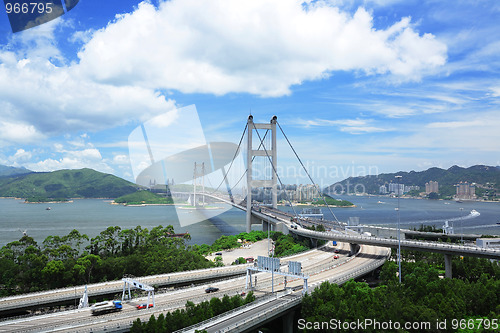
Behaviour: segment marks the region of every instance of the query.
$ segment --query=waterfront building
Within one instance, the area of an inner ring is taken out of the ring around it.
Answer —
[[[439,191],[439,186],[437,181],[429,181],[429,182],[425,184],[426,192],[426,194],[428,194],[432,192],[438,193]]]
[[[385,184],[379,187],[379,194],[387,194],[388,192],[386,185]]]
[[[389,192],[395,193],[396,195],[400,195],[404,193],[404,188],[405,190],[404,184],[390,183],[389,186]]]
[[[412,185],[408,186],[406,186],[404,187],[404,191],[405,193],[409,192],[413,190],[418,190],[416,191],[420,190],[420,186]]]
[[[456,198],[458,199],[469,200],[474,199],[476,198],[475,191],[475,185],[474,183],[470,184],[467,182],[460,182],[459,184],[455,185],[456,187]]]

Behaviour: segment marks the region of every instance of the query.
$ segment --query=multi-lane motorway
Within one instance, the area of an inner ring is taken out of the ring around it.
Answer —
[[[83,309],[59,312],[48,315],[42,315],[0,322],[0,332],[75,332],[122,331],[128,330],[133,320],[139,318],[146,320],[153,314],[158,315],[178,308],[182,308],[188,300],[197,303],[215,296],[232,295],[242,292],[245,287],[246,277],[239,277],[214,283],[209,285],[219,288],[218,293],[206,294],[204,290],[209,284],[169,292],[156,295],[156,307],[148,310],[137,310],[134,306],[146,300],[140,299],[125,302],[122,311],[99,316],[91,316],[89,309]],[[362,246],[357,256],[348,257],[349,249],[348,244],[339,244],[341,251],[339,259],[334,259],[333,247],[313,250],[281,261],[284,263],[288,260],[301,261],[304,273],[310,276],[308,285],[313,286],[325,280],[339,279],[359,270],[359,268],[387,257],[388,253],[387,249],[370,246]],[[271,275],[267,273],[257,273],[256,296],[263,295],[271,290]],[[275,277],[275,290],[283,289],[283,278]],[[302,280],[288,281],[287,287],[292,287],[302,285]],[[336,282],[344,282],[340,280]]]

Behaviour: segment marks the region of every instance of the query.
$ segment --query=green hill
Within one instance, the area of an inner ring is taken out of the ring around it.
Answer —
[[[41,198],[52,198],[56,199],[79,198],[114,198],[137,191],[137,185],[110,174],[103,173],[90,169],[67,170],[60,170],[52,172],[39,172],[5,178],[0,179],[0,197]]]
[[[0,177],[2,177],[18,175],[31,173],[32,171],[22,167],[20,168],[10,166],[0,165]]]
[[[419,172],[414,171],[391,173],[358,177],[350,177],[340,182],[331,185],[325,189],[325,193],[338,193],[340,189],[349,190],[349,193],[355,193],[354,187],[357,186],[357,190],[364,187],[367,194],[379,194],[379,186],[396,182],[395,175],[402,176],[401,183],[405,185],[415,185],[420,186],[421,191],[425,191],[425,183],[431,181],[438,181],[441,193],[451,194],[455,193],[454,185],[463,182],[475,183],[490,187],[496,192],[500,192],[500,167],[477,165],[468,168],[464,168],[457,166],[452,166],[448,170],[435,167]]]
[[[133,193],[122,196],[114,200],[114,202],[123,204],[127,205],[148,204],[174,204],[172,198],[166,198],[154,193],[145,190],[141,190]]]

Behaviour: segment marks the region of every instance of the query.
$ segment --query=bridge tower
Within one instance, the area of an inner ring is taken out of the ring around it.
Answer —
[[[277,117],[274,115],[269,124],[263,123],[259,124],[253,122],[253,116],[249,115],[247,123],[247,197],[246,202],[247,206],[246,219],[246,232],[250,232],[253,219],[252,218],[252,188],[263,187],[271,188],[272,203],[272,207],[276,209],[277,207],[277,156],[276,131]],[[272,175],[271,179],[253,179],[252,166],[254,156],[262,156],[271,161]],[[264,145],[263,138],[259,137],[260,145],[255,151],[253,148],[253,140],[252,142],[253,132],[260,129],[265,129],[271,131],[271,147],[267,147]],[[262,146],[265,149],[258,149]],[[267,224],[267,228],[271,227]]]

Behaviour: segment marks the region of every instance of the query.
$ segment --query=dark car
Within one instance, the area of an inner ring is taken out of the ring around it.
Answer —
[[[335,248],[334,253],[338,253],[341,251],[338,249],[336,249]]]
[[[222,252],[218,252],[214,254],[217,256],[222,256]]]
[[[204,290],[206,291],[204,292],[209,293],[216,292],[220,289],[215,287],[214,287],[210,287]]]
[[[147,303],[143,303],[136,306],[136,307],[138,310],[147,308]],[[153,304],[149,304],[149,308],[153,307],[154,306]]]

